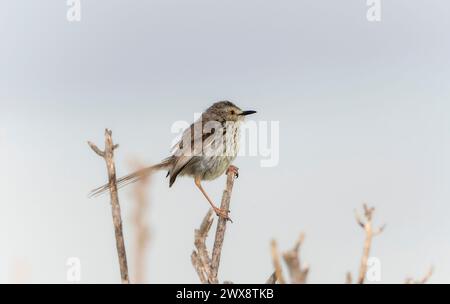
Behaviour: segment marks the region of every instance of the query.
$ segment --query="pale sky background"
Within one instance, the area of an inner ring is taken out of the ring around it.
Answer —
[[[383,283],[402,283],[407,276],[422,277],[431,264],[436,268],[431,283],[450,283],[450,140],[450,64],[449,55],[450,1],[441,0],[382,0],[382,22],[372,24],[366,20],[366,0],[341,1],[171,0],[146,1],[82,0],[82,22],[68,23],[65,1],[0,0],[0,282],[13,282],[16,271],[22,269],[22,281],[35,283],[66,282],[66,259],[73,256],[81,258],[82,283],[120,283],[110,207],[107,196],[88,200],[87,191],[106,182],[105,163],[85,145],[90,139],[102,146],[104,127],[112,128],[114,140],[122,145],[117,152],[118,175],[129,173],[128,160],[135,157],[151,164],[167,156],[174,134],[169,130],[176,120],[193,121],[193,115],[218,100],[231,99],[243,108],[258,110],[252,121],[280,121],[280,163],[274,168],[261,168],[260,157],[239,157],[235,163],[241,169],[231,201],[233,223],[227,230],[219,278],[239,283],[264,282],[272,271],[269,243],[274,236],[283,250],[291,247],[301,230],[307,234],[301,258],[310,265],[310,283],[344,283],[346,272],[358,270],[364,233],[355,223],[353,211],[365,201],[376,207],[375,224],[388,223],[385,232],[374,240],[372,255],[381,260]],[[195,283],[199,281],[190,261],[194,232],[209,207],[190,179],[181,177],[170,190],[164,173],[157,174],[151,189],[150,221],[152,238],[149,249],[147,275],[149,283]],[[132,202],[129,189],[120,193],[131,276],[133,272],[134,231],[131,222]],[[222,178],[204,185],[218,203],[226,179]]]

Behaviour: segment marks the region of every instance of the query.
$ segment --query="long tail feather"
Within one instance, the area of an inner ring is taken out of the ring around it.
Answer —
[[[154,171],[166,168],[170,165],[170,161],[168,158],[159,164],[141,169],[135,172],[120,178],[116,180],[117,190],[123,187],[136,182],[142,179],[147,176],[153,171]],[[88,197],[92,198],[100,195],[110,190],[110,184],[108,183],[93,190],[89,193]]]

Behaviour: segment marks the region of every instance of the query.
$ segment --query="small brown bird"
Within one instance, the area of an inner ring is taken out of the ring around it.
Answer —
[[[230,165],[236,157],[239,149],[240,125],[244,120],[244,116],[256,113],[256,111],[244,111],[229,101],[222,101],[215,103],[204,112],[199,119],[183,132],[181,139],[176,143],[172,149],[172,155],[162,161],[158,164],[150,166],[118,179],[117,186],[120,187],[133,183],[143,178],[151,172],[155,170],[168,170],[167,176],[170,177],[169,182],[169,187],[171,187],[178,176],[188,175],[194,178],[195,184],[208,201],[218,216],[229,219],[228,212],[217,207],[210,198],[201,185],[201,181],[206,180],[214,180],[226,172],[232,171],[238,177],[238,168]],[[90,196],[95,196],[109,190],[109,183],[91,191]]]

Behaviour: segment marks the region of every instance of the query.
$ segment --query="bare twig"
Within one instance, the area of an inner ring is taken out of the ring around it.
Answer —
[[[99,156],[104,158],[105,156],[105,152],[101,151],[96,145],[89,141],[88,140],[88,144],[95,153]]]
[[[195,239],[194,243],[196,248],[191,255],[191,260],[194,267],[199,277],[200,281],[204,284],[208,283],[208,280],[210,273],[211,262],[205,242],[209,231],[212,225],[214,217],[214,213],[212,209],[210,209],[204,218],[199,228],[195,230]]]
[[[295,245],[292,249],[288,251],[283,254],[283,258],[288,268],[291,280],[291,283],[296,284],[302,284],[306,283],[306,279],[309,271],[309,267],[301,265],[299,253],[300,249],[305,237],[304,233],[301,233]]]
[[[211,270],[208,279],[210,283],[218,283],[218,278],[217,278],[220,261],[222,248],[227,224],[227,219],[219,217],[216,230],[215,239],[212,252],[211,265]],[[231,195],[234,183],[235,175],[231,170],[227,174],[226,188],[223,192],[223,194],[220,208],[228,212],[229,210]]]
[[[430,268],[424,277],[418,280],[416,280],[412,278],[407,278],[405,281],[406,284],[423,284],[427,283],[430,278],[432,275],[434,271],[434,267],[430,267]]]
[[[358,278],[356,283],[363,284],[365,279],[367,269],[367,264],[369,257],[371,247],[372,239],[373,237],[378,235],[384,231],[385,225],[384,225],[374,231],[372,225],[372,220],[373,214],[375,210],[373,207],[369,208],[365,203],[363,206],[364,212],[364,216],[365,220],[362,220],[361,216],[355,211],[355,217],[357,222],[365,231],[366,236],[364,244],[363,253],[361,260]]]
[[[280,284],[285,284],[285,280],[282,273],[282,268],[281,264],[280,257],[276,240],[273,239],[271,242],[271,252],[273,264],[275,271],[276,281]]]
[[[89,145],[94,152],[105,160],[107,167],[109,182],[110,195],[112,210],[113,222],[115,231],[116,245],[118,254],[122,283],[129,283],[128,268],[122,228],[122,221],[117,189],[114,159],[114,151],[119,145],[113,145],[112,132],[106,128],[105,133],[105,150],[101,151],[95,144],[88,142]]]
[[[206,271],[203,264],[202,264],[200,259],[196,251],[194,250],[191,255],[191,262],[199,277],[200,281],[202,284],[206,284],[208,283],[206,275]]]

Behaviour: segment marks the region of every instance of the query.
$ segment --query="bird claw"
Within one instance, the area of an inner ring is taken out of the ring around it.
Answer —
[[[235,178],[238,178],[239,176],[239,168],[235,166],[231,165],[230,165],[227,170],[227,174],[231,172],[232,173],[234,174]]]
[[[215,211],[215,212],[217,216],[231,222],[232,224],[233,222],[229,216],[230,210],[225,210],[218,208],[213,210]]]

